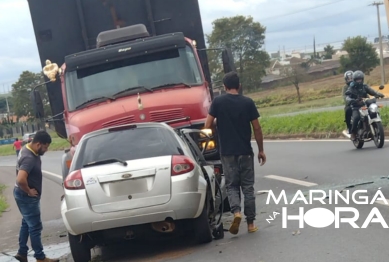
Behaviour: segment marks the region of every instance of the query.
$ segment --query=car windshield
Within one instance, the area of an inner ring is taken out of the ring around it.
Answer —
[[[172,155],[181,155],[183,152],[179,143],[173,133],[164,128],[148,127],[142,127],[144,128],[124,129],[126,130],[113,131],[92,137],[83,142],[80,146],[77,158],[76,159],[74,169],[80,169],[85,165],[92,162],[100,161],[110,159],[118,159],[126,161],[131,160],[163,156]]]
[[[74,111],[78,106],[87,101],[100,97],[110,97],[121,91],[132,88],[137,89],[137,92],[147,92],[147,88],[173,83],[183,83],[193,85],[198,85],[202,84],[202,79],[197,61],[191,47],[187,46],[183,48],[154,53],[112,62],[72,71],[66,73],[66,92],[69,111]]]

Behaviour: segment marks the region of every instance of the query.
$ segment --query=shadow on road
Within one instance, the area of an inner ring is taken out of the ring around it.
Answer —
[[[191,254],[198,248],[200,248],[205,245],[199,245],[193,242],[193,240],[188,237],[181,237],[176,239],[164,240],[155,240],[149,241],[141,240],[124,242],[102,247],[100,247],[100,254],[96,254],[97,256],[91,262],[104,261],[129,261],[129,259],[132,261],[155,261],[153,262],[167,261]],[[94,251],[92,249],[92,256]]]

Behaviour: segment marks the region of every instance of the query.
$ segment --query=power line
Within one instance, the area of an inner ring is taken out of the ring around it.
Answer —
[[[285,47],[285,51],[300,51],[306,49],[308,48],[306,47],[313,48],[311,43],[306,45],[297,46],[286,48]],[[334,41],[317,43],[316,46],[317,47],[329,45],[341,44],[344,42],[347,37],[345,37],[345,39]],[[275,53],[281,50],[278,49],[274,49],[266,52],[271,53]],[[369,35],[367,36],[361,36],[366,38],[373,37]]]
[[[338,3],[345,1],[347,0],[338,0],[336,1],[330,2],[325,4],[319,5],[313,7],[302,9],[289,13],[287,13],[270,17],[268,17],[260,20],[265,21],[271,19],[283,17],[295,14],[302,12],[303,12],[315,9],[325,6],[326,6]]]
[[[337,16],[345,13],[349,13],[349,12],[354,10],[363,8],[365,5],[361,6],[355,7],[354,8],[345,10],[341,12],[334,14],[322,17],[317,18],[312,20],[302,22],[297,24],[289,25],[285,27],[278,29],[266,31],[265,33],[274,33],[281,32],[287,29],[301,25],[305,25],[305,24],[317,21],[322,20],[326,18]]]

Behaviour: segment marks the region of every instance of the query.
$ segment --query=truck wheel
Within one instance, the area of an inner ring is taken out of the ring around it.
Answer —
[[[212,230],[209,222],[208,213],[208,205],[209,207],[208,201],[208,197],[207,197],[204,204],[203,210],[200,216],[199,217],[194,219],[194,236],[196,243],[200,244],[212,242]]]
[[[73,235],[69,233],[68,234],[69,241],[71,252],[74,262],[87,262],[91,260],[91,247],[88,240],[86,235]]]

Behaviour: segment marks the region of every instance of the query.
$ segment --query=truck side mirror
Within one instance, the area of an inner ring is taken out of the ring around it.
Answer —
[[[35,117],[39,119],[44,118],[44,108],[42,99],[39,91],[38,90],[34,90],[30,93],[30,97],[32,104]]]
[[[232,53],[230,49],[229,48],[225,48],[222,52],[222,57],[223,67],[224,73],[227,73],[232,71],[236,72],[236,70]]]

